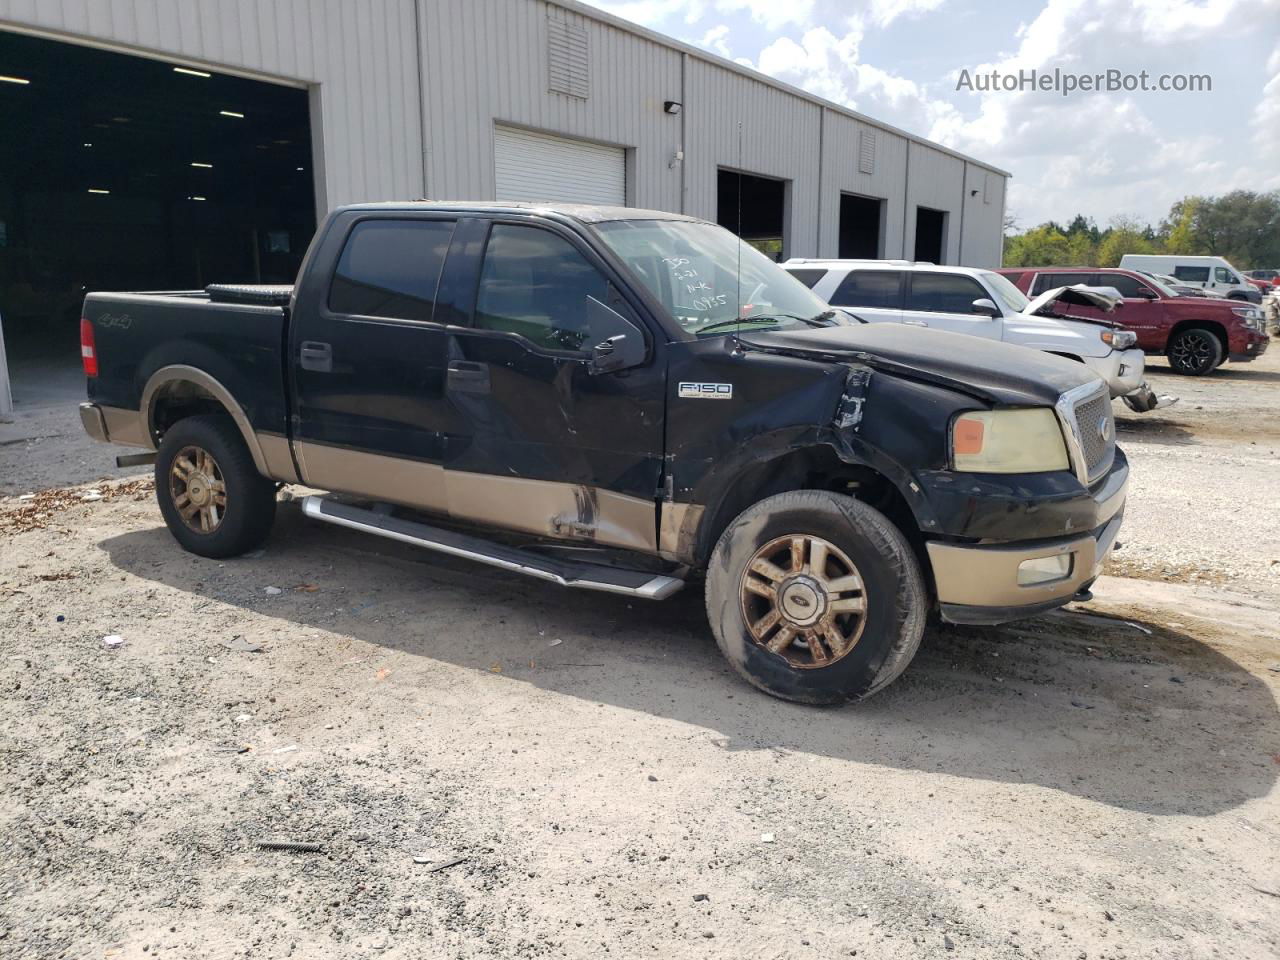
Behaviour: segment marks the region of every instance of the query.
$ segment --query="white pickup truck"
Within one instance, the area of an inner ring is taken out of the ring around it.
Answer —
[[[898,260],[833,260],[791,259],[782,266],[824,300],[870,323],[889,322],[939,329],[999,340],[1067,357],[1086,364],[1106,382],[1113,398],[1122,398],[1134,412],[1148,412],[1160,402],[1144,379],[1145,356],[1136,346],[1136,334],[1105,321],[1054,313],[1055,304],[1089,304],[1110,313],[1118,301],[1100,291],[1077,286],[1046,291],[1032,302],[1006,278],[990,270],[937,265]]]

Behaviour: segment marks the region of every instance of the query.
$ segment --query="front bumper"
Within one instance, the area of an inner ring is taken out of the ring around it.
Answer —
[[[1234,352],[1229,355],[1229,362],[1246,362],[1251,361],[1263,355],[1268,349],[1270,342],[1270,337],[1264,333],[1255,333],[1250,335],[1242,352]]]
[[[931,541],[926,544],[943,619],[956,623],[999,623],[1031,616],[1065,604],[1095,580],[1115,543],[1121,525],[1128,484],[1127,470],[1117,471],[1101,485],[1094,497],[1096,526],[1087,533],[1032,541],[966,544]],[[1047,582],[1019,584],[1019,570],[1026,561],[1069,556],[1067,575]]]
[[[1086,357],[1082,360],[1095,373],[1107,383],[1112,399],[1122,397],[1140,388],[1144,382],[1145,352],[1135,347],[1124,351],[1111,351],[1106,357]]]

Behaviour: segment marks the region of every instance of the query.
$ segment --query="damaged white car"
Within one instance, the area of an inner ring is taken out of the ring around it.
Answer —
[[[1006,278],[988,269],[943,266],[899,260],[827,260],[793,259],[782,265],[824,300],[866,322],[891,322],[943,330],[999,340],[1063,356],[1086,364],[1107,383],[1112,398],[1122,398],[1134,412],[1147,412],[1166,400],[1156,396],[1144,379],[1145,355],[1136,345],[1136,334],[1108,321],[1060,314],[1054,310],[1070,304],[1089,305],[1110,314],[1120,299],[1083,286],[1054,288],[1031,301]]]

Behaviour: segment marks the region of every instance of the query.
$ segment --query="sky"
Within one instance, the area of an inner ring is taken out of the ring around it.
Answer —
[[[733,60],[882,121],[939,142],[1012,173],[1007,210],[1022,230],[1051,219],[1064,222],[1081,212],[1104,227],[1121,217],[1159,223],[1175,201],[1189,194],[1218,195],[1234,189],[1280,190],[1280,0],[996,0],[982,4],[960,0],[587,0],[593,6]],[[1213,88],[1206,92],[1078,92],[1069,97],[1050,91],[988,92],[956,88],[962,75],[1032,69],[1091,74],[1113,69],[1136,74],[1209,74]]]

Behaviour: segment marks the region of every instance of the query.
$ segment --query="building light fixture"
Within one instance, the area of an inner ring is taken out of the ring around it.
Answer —
[[[14,76],[4,75],[0,75],[0,81],[18,85],[29,85],[31,81],[28,79]]]
[[[107,195],[111,192],[107,189],[97,188],[88,188],[87,192],[91,194],[103,195]]]
[[[190,166],[194,168],[212,169],[213,165],[209,163],[201,162],[191,162]]]
[[[226,110],[220,110],[219,115],[230,118],[245,119],[245,114],[238,112]]]
[[[682,107],[682,103],[677,101],[669,100],[664,101],[664,112],[674,116],[680,114]]]
[[[205,78],[209,78],[213,75],[207,72],[183,67],[174,67],[173,71],[181,74]]]
[[[81,145],[85,148],[90,148],[94,145],[90,142],[85,142]]]
[[[204,196],[198,195],[191,195],[186,199],[194,201],[205,201],[208,199]]]

